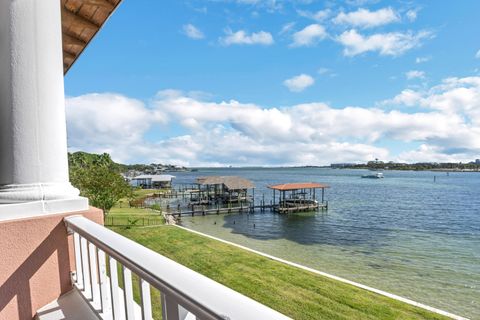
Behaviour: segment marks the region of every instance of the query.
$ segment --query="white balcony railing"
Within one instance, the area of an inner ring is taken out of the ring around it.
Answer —
[[[73,232],[75,253],[76,273],[71,275],[76,287],[99,316],[104,319],[152,319],[152,304],[150,292],[150,286],[159,290],[162,309],[162,320],[205,319],[288,319],[287,317],[247,297],[189,269],[143,246],[81,216],[72,216],[64,219],[69,232]],[[138,275],[141,301],[140,306],[135,302],[133,296],[132,273]],[[117,269],[118,263],[121,265],[123,286],[120,286]]]

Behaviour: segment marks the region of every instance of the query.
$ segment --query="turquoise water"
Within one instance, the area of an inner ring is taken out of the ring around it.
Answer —
[[[385,171],[385,179],[360,179],[361,175],[369,172],[360,170],[339,170],[312,168],[283,169],[202,169],[197,172],[178,173],[176,182],[193,182],[194,177],[202,175],[238,175],[253,180],[257,187],[255,193],[257,204],[264,193],[268,202],[272,193],[264,187],[269,184],[292,182],[324,182],[332,187],[325,192],[330,207],[327,212],[287,215],[274,214],[268,211],[264,213],[183,217],[181,225],[323,271],[371,286],[467,317],[480,319],[480,173],[454,173]]]

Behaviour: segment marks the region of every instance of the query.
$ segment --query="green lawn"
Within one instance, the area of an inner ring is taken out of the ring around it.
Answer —
[[[150,195],[168,192],[171,191],[168,189],[135,189],[133,193],[134,193],[134,199],[139,199]],[[123,198],[118,201],[114,207],[115,208],[128,208],[129,206],[129,199],[125,198]]]
[[[169,191],[169,189],[136,189],[134,192],[134,196],[137,198],[154,194],[154,193],[158,194],[159,193],[164,193]]]
[[[272,260],[236,247],[171,226],[160,226],[143,228],[138,227],[127,229],[113,226],[113,230],[204,275],[289,316],[295,319],[447,319],[441,316],[377,294]],[[158,292],[152,292],[155,319],[160,317]],[[135,293],[138,299],[138,290],[136,286]]]
[[[142,209],[144,208],[124,207],[113,207],[108,214],[108,215],[117,216],[136,216],[141,215],[139,216],[152,215],[160,215],[160,212],[148,208]]]
[[[104,222],[106,226],[147,226],[164,224],[165,220],[160,211],[147,208],[140,208],[130,207],[128,199],[125,198],[118,201],[105,217]],[[138,189],[134,191],[134,198],[137,199],[156,193],[163,192],[162,190],[154,189]]]
[[[104,224],[108,227],[115,226],[145,226],[160,225],[166,223],[164,218],[159,211],[154,210],[147,208],[139,208],[121,207],[117,206],[112,208],[104,220]]]

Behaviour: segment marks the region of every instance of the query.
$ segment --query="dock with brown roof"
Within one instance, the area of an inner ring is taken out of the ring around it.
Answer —
[[[248,206],[251,197],[249,196],[248,191],[251,190],[254,192],[255,185],[250,180],[236,176],[205,176],[196,178],[196,183],[198,187],[197,196],[191,202],[192,205],[198,204],[203,205],[212,205],[236,203],[239,205]]]

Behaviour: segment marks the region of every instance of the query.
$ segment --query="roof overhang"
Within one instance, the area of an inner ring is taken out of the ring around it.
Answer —
[[[70,68],[75,62],[106,21],[119,5],[122,0],[61,0],[62,20],[63,54],[64,73],[66,74]]]
[[[282,191],[289,191],[305,189],[322,189],[329,188],[329,186],[324,184],[318,183],[306,182],[308,183],[289,183],[271,186],[268,186],[269,189],[277,190]]]
[[[232,190],[240,190],[251,189],[256,188],[252,181],[241,177],[235,176],[206,176],[204,177],[198,177],[196,181],[200,185],[224,185],[227,189]]]

